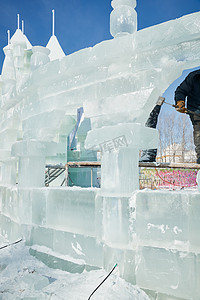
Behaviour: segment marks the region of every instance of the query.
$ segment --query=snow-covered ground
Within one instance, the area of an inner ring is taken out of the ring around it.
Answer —
[[[17,299],[30,300],[36,299],[38,300],[49,299],[53,300],[57,299],[72,300],[87,300],[92,292],[107,275],[108,273],[103,270],[84,272],[81,274],[73,274],[59,270],[52,270],[29,254],[29,248],[22,242],[19,243],[2,249],[0,249],[0,300],[19,300]],[[91,298],[91,300],[98,300],[102,299],[111,300],[149,300],[146,294],[138,288],[128,283],[119,277],[117,267],[112,274]],[[0,236],[0,248],[8,243]]]

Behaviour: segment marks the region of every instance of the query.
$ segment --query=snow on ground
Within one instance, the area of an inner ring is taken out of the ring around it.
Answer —
[[[87,300],[92,292],[107,275],[108,273],[103,270],[84,272],[81,274],[73,274],[59,270],[51,269],[29,254],[29,247],[25,246],[24,241],[0,250],[0,300],[16,300],[20,299],[27,300],[41,300],[45,299],[58,300]],[[117,267],[112,274],[91,298],[91,300],[100,300],[104,299],[109,300],[149,300],[146,294],[138,288],[128,283],[119,277]],[[0,236],[0,247],[6,245],[6,241]]]

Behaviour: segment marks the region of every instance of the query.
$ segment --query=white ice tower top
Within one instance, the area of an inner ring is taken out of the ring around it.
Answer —
[[[24,33],[24,21],[22,21],[22,29],[21,31],[19,24],[20,24],[19,13],[17,16],[18,21],[17,24],[17,29],[11,39],[10,40],[9,38],[10,42],[12,48],[13,44],[25,44],[26,48],[27,49],[31,49],[32,47],[32,46],[28,39]]]
[[[14,44],[25,44],[26,48],[27,49],[31,49],[32,47],[32,46],[28,39],[25,35],[21,30],[22,29],[17,29],[12,37],[10,41],[11,45]]]
[[[2,69],[2,74],[4,79],[15,79],[14,61],[14,57],[21,57],[21,61],[22,59],[23,61],[24,51],[32,48],[32,46],[25,34],[19,29],[19,14],[18,16],[18,27],[11,39],[10,38],[10,32],[8,29],[8,45],[3,48],[3,50],[5,54],[5,58]],[[16,64],[16,60],[15,58],[15,62]]]
[[[55,12],[56,11],[52,10],[52,35],[48,42],[46,47],[50,50],[50,54],[49,57],[51,61],[65,57],[65,55],[58,41],[56,36],[55,35]]]

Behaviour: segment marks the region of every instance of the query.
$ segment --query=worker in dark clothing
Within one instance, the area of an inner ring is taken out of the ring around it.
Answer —
[[[188,113],[190,117],[193,127],[193,133],[194,139],[195,149],[197,156],[197,163],[200,164],[200,69],[189,73],[189,74],[185,79],[177,88],[175,92],[175,96],[176,110],[181,113],[187,113],[187,110],[191,111]],[[187,108],[185,107],[186,97],[187,99]]]
[[[160,114],[161,107],[164,102],[165,98],[160,96],[157,101],[155,106],[151,112],[148,119],[145,124],[146,127],[155,128],[156,128],[158,120],[159,112]],[[142,151],[141,157],[139,161],[142,162],[154,162],[156,161],[157,149],[148,149]]]

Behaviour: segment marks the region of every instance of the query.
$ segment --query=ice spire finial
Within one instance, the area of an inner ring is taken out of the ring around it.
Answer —
[[[53,8],[52,13],[52,36],[56,35],[55,34],[55,11]]]
[[[22,32],[24,35],[24,20],[22,20]]]
[[[19,29],[20,25],[20,18],[18,13],[17,15],[17,29]]]
[[[10,43],[10,30],[7,30],[8,38],[8,46]]]
[[[113,11],[111,12],[110,19],[110,32],[113,37],[114,37],[126,34],[133,34],[136,30],[137,32],[137,14],[135,10],[136,4],[136,0],[112,0],[111,4],[113,8]]]

